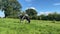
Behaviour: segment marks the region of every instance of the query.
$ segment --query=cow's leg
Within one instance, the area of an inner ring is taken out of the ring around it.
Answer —
[[[28,20],[28,23],[30,23],[30,20]]]
[[[20,18],[20,22],[21,24],[23,20]]]
[[[30,19],[29,18],[25,19],[29,22],[27,23],[30,23]]]

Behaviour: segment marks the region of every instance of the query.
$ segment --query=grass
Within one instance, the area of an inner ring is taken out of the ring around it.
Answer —
[[[60,34],[60,21],[56,21],[54,24],[53,21],[46,21],[44,20],[45,21],[41,20],[31,20],[31,23],[29,24],[26,22],[20,23],[20,20],[19,19],[15,19],[5,18],[0,18],[0,34]]]

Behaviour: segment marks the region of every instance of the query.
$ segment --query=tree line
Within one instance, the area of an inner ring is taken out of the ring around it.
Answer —
[[[34,19],[41,20],[53,20],[60,21],[60,14],[59,14],[55,12],[52,14],[51,13],[47,15],[43,14],[42,14],[38,16],[36,16],[38,17]]]
[[[3,12],[4,9],[5,13],[4,11],[5,15],[5,19],[6,17],[11,18],[18,18],[18,14],[22,13],[21,12],[22,7],[20,3],[16,0],[0,0],[0,8]],[[25,14],[26,13],[29,15],[30,19],[39,20],[55,20],[59,21],[60,19],[60,14],[56,13],[56,12],[52,14],[51,13],[47,15],[41,14],[43,15],[36,15],[38,14],[36,10],[34,9],[29,8],[25,10]],[[23,14],[24,14],[24,13],[23,12]]]
[[[50,13],[47,15],[43,14],[39,15],[36,14],[38,14],[36,10],[34,9],[27,9],[26,12],[30,17],[30,19],[39,20],[53,20],[60,21],[60,14],[56,12],[52,13]]]

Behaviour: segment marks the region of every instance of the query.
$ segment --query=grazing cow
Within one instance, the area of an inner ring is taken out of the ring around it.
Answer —
[[[28,15],[26,14],[24,15],[20,14],[19,16],[20,22],[24,20],[25,18],[28,22],[29,23],[30,23],[30,19]]]

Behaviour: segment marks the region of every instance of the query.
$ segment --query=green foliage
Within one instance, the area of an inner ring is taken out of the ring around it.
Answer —
[[[42,14],[42,15],[36,17],[40,17],[41,20],[49,20],[60,21],[60,14],[59,14],[55,12],[56,13],[46,15]]]
[[[48,21],[36,20],[31,20],[31,23],[30,24],[24,23],[26,22],[20,23],[20,20],[19,19],[15,19],[5,18],[1,19],[3,18],[0,18],[0,34],[60,34],[60,20],[59,22],[57,21],[56,23],[52,23],[52,21]]]
[[[37,13],[36,10],[32,9],[27,9],[26,12],[29,16],[33,16],[38,14]]]
[[[1,0],[0,3],[0,9],[4,10],[5,12],[5,17],[13,15],[13,16],[17,15],[18,11],[19,13],[21,9],[21,4],[16,0]]]
[[[36,19],[37,15],[37,11],[33,9],[27,9],[26,12],[30,17],[32,19]]]
[[[56,12],[52,14],[48,14],[48,19],[51,20],[58,20],[59,21],[60,20],[59,16],[60,18],[59,14],[60,15],[60,14],[56,13]]]

